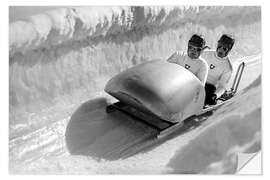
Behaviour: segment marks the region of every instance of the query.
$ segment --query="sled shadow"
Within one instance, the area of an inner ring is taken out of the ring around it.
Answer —
[[[90,156],[96,159],[114,160],[125,157],[128,152],[133,150],[131,149],[135,144],[139,144],[144,141],[150,136],[154,133],[156,133],[156,131],[145,125],[140,122],[132,120],[131,118],[125,114],[116,111],[110,114],[106,113],[106,107],[108,103],[106,98],[98,98],[96,99],[90,100],[82,104],[72,115],[66,129],[65,137],[67,147],[69,151],[72,155],[81,155]]]
[[[185,133],[199,126],[203,122],[203,118],[198,122],[193,121],[193,118],[189,119],[185,122],[185,126],[176,131],[172,134],[160,140],[156,138],[158,131],[139,121],[123,113],[116,111],[112,113],[106,113],[106,109],[108,102],[106,98],[95,98],[97,99],[90,100],[82,104],[72,115],[66,129],[65,137],[67,147],[71,155],[78,155],[89,156],[95,159],[101,159],[112,160],[123,159],[142,152],[146,152],[158,146],[167,140]]]

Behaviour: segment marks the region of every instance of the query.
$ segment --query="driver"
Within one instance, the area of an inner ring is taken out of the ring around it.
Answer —
[[[166,60],[171,63],[175,63],[182,66],[187,69],[195,75],[202,82],[203,86],[205,85],[208,73],[208,66],[205,60],[200,57],[200,56],[202,52],[205,48],[205,41],[202,36],[195,34],[190,38],[188,42],[188,46],[187,55],[186,53],[177,51]]]
[[[226,91],[226,86],[230,79],[233,71],[232,65],[228,56],[228,55],[232,48],[234,44],[235,40],[230,35],[224,34],[223,34],[218,41],[218,42],[216,50],[210,50],[204,51],[203,55],[202,55],[204,59],[205,59],[209,66],[209,71],[205,87],[206,94],[205,105],[215,105],[217,96],[216,93],[222,93],[225,89]]]

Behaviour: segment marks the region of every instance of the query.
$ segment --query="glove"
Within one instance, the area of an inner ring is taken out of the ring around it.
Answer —
[[[215,94],[213,94],[211,98],[212,100],[212,105],[215,105],[217,102],[217,95]]]
[[[219,99],[223,101],[225,101],[233,97],[234,96],[234,92],[232,90],[228,91],[226,90],[220,97]]]

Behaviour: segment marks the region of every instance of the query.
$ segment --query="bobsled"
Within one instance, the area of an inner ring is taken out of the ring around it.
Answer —
[[[108,109],[116,108],[121,110],[121,109],[134,115],[143,114],[144,119],[148,119],[151,117],[155,117],[161,120],[173,123],[178,123],[193,115],[198,114],[202,109],[204,105],[205,93],[204,86],[195,75],[180,65],[162,60],[153,60],[132,67],[123,71],[110,79],[107,83],[104,90],[119,101],[119,102],[108,106]]]

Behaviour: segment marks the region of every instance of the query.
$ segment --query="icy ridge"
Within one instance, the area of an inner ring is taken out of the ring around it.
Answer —
[[[80,40],[88,38],[100,37],[98,36],[107,37],[113,35],[126,33],[132,30],[142,29],[144,31],[161,31],[171,27],[178,26],[183,23],[191,22],[202,22],[206,21],[212,24],[211,19],[220,17],[221,19],[235,15],[239,15],[244,18],[238,18],[242,21],[246,18],[250,19],[249,14],[256,13],[258,16],[259,8],[257,7],[250,8],[244,7],[241,8],[237,7],[204,7],[186,6],[176,7],[172,6],[140,7],[130,7],[126,6],[114,7],[98,7],[90,6],[88,7],[82,7],[62,8],[31,16],[27,21],[17,21],[9,25],[9,47],[10,55],[12,55],[16,52],[20,52],[24,53],[30,50],[41,48],[48,48],[52,46],[61,44],[71,40]],[[259,17],[252,15],[253,20]]]

